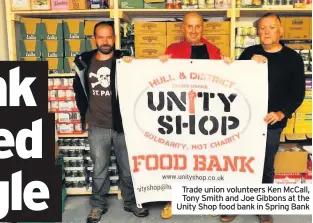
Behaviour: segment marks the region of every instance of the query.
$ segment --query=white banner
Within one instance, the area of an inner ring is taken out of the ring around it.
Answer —
[[[257,64],[253,61],[236,61],[229,65],[225,64],[224,61],[204,60],[173,60],[163,63],[158,60],[134,60],[130,63],[125,63],[119,59],[117,63],[117,82],[119,99],[135,192],[137,204],[155,201],[171,201],[171,183],[214,184],[261,183],[264,163],[267,127],[263,119],[267,113],[268,88],[267,65]]]

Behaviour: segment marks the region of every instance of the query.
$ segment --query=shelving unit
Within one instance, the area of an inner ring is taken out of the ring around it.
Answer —
[[[236,8],[236,0],[232,0],[232,8],[226,9],[118,9],[118,0],[114,0],[114,8],[112,9],[77,10],[59,11],[25,11],[11,12],[11,0],[5,0],[6,2],[7,33],[8,37],[9,55],[9,60],[16,60],[17,58],[16,53],[15,22],[19,21],[20,17],[29,17],[52,18],[92,18],[111,19],[114,21],[114,25],[116,37],[116,48],[120,49],[121,45],[120,28],[120,22],[123,21],[129,22],[134,19],[147,18],[161,18],[165,19],[174,18],[182,18],[184,14],[190,11],[196,11],[202,14],[204,18],[213,17],[220,17],[231,20],[231,34],[230,47],[231,57],[235,59],[235,38],[236,18],[241,17],[258,17],[271,10],[271,11],[280,15],[307,16],[312,16],[312,9],[304,8],[280,8],[274,7],[252,8]]]
[[[8,43],[9,53],[9,60],[17,60],[16,25],[21,17],[38,18],[80,18],[87,19],[91,18],[106,19],[110,19],[114,21],[114,26],[116,37],[116,49],[121,49],[121,44],[120,27],[121,22],[130,22],[134,20],[147,19],[155,20],[156,19],[182,19],[185,14],[190,11],[196,11],[202,14],[205,19],[212,17],[219,17],[224,19],[230,21],[230,54],[231,58],[235,59],[235,33],[236,27],[240,22],[238,18],[245,17],[258,17],[270,11],[280,15],[305,16],[312,16],[312,9],[294,8],[280,8],[274,7],[252,8],[236,8],[236,0],[232,0],[232,7],[228,9],[118,9],[118,0],[114,0],[114,9],[80,10],[58,11],[25,11],[11,12],[11,0],[5,0]],[[307,140],[312,138],[312,134],[281,134],[281,143],[285,142],[299,140]],[[87,132],[79,134],[58,134],[59,138],[84,138],[88,136]],[[76,74],[70,73],[62,73],[58,74],[49,74],[48,77],[72,77]],[[68,195],[86,195],[92,193],[89,191],[79,192],[75,191],[69,191]],[[111,194],[117,194],[119,199],[121,199],[121,192],[119,191],[110,191]],[[312,72],[306,72],[307,77],[312,77]]]

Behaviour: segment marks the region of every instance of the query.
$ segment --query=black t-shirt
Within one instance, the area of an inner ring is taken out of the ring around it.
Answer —
[[[89,100],[89,108],[87,112],[86,121],[90,125],[101,127],[109,129],[112,129],[112,100],[111,102],[112,93],[110,85],[110,81],[111,77],[110,78],[112,63],[112,58],[108,60],[102,61],[96,60],[95,56],[91,62],[88,72],[89,88],[90,99]]]
[[[197,46],[192,46],[192,51],[190,60],[191,59],[209,59],[209,56],[207,48],[205,44]]]
[[[261,45],[257,45],[246,48],[239,58],[239,60],[250,60],[255,54],[262,55],[266,57],[268,61],[268,112],[275,112],[280,111],[284,113],[286,117],[282,121],[277,123],[273,125],[269,125],[268,128],[271,129],[283,128],[286,126],[287,118],[301,105],[304,98],[305,92],[305,83],[304,64],[301,56],[295,51],[285,46],[278,52],[274,53],[269,53],[265,51]],[[251,71],[251,75],[253,75],[253,71]]]

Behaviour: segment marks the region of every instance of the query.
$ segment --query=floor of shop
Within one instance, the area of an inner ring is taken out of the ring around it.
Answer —
[[[219,217],[203,216],[174,216],[173,218],[166,220],[161,219],[160,212],[164,204],[165,203],[154,203],[148,204],[149,212],[149,216],[142,218],[138,218],[131,213],[125,212],[123,209],[123,203],[121,200],[117,200],[117,195],[111,195],[108,200],[109,202],[109,210],[106,214],[102,216],[100,223],[168,223],[219,223]],[[89,196],[70,196],[66,198],[66,205],[64,213],[62,222],[71,223],[84,223],[86,218],[89,213],[90,209],[89,200]],[[312,216],[273,216],[274,220],[274,223],[312,223]],[[232,223],[260,223],[255,216],[238,216]]]

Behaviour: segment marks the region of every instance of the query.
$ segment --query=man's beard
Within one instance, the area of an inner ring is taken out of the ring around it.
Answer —
[[[109,45],[105,44],[104,44],[100,46],[97,44],[96,44],[98,51],[102,52],[101,53],[106,55],[111,53],[113,51],[113,47]],[[106,47],[108,48],[103,48]]]

